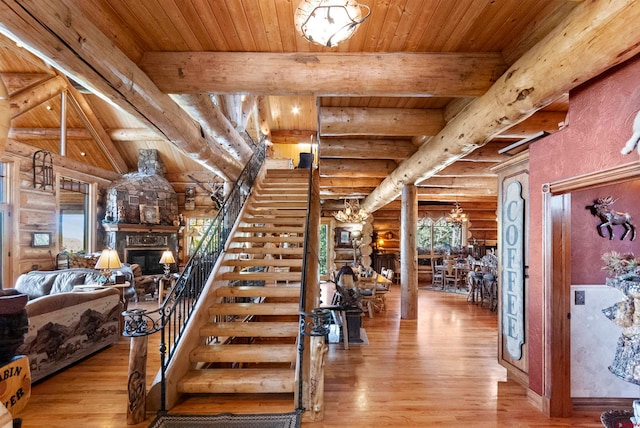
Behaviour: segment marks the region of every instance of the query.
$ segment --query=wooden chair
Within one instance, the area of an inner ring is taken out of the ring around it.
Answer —
[[[452,288],[457,289],[461,286],[464,286],[464,275],[461,275],[460,270],[455,267],[455,260],[447,260],[445,265],[444,274],[444,284],[443,288],[454,287]]]
[[[376,300],[376,286],[375,282],[361,281],[357,281],[356,284],[357,289],[363,309],[369,313],[369,317],[373,318]]]
[[[442,263],[442,259],[438,258],[432,258],[432,285],[435,287],[440,286],[438,287],[444,288],[444,266]]]

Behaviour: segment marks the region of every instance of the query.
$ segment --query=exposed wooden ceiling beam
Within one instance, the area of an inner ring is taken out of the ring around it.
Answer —
[[[523,139],[531,136],[541,131],[546,131],[552,133],[561,129],[566,119],[567,112],[539,111],[532,115],[532,116],[513,126],[496,136],[496,138],[503,139]]]
[[[64,78],[60,76],[54,76],[39,83],[14,93],[9,97],[9,101],[11,112],[11,120],[42,104],[59,95],[66,90],[66,82]]]
[[[214,104],[209,94],[198,94],[172,95],[172,98],[203,128],[205,133],[210,137],[207,140],[213,152],[220,145],[238,161],[242,165],[246,164],[252,155],[252,151],[246,142],[238,132],[234,124],[231,123],[220,108],[220,107]]]
[[[428,145],[422,147],[411,157],[406,160],[392,173],[363,202],[362,207],[370,212],[374,212],[398,196],[406,184],[425,180],[489,141],[494,136],[521,122],[569,90],[640,52],[640,32],[636,32],[635,23],[640,21],[640,3],[621,0],[613,0],[605,2],[583,2],[543,39],[513,64],[488,91],[465,108],[436,135]]]
[[[305,130],[287,130],[271,129],[270,136],[271,134],[271,141],[275,144],[297,144],[303,142],[307,143],[310,142],[310,137],[317,135],[317,130],[313,129]]]
[[[417,149],[410,140],[391,140],[383,139],[377,140],[355,139],[334,139],[324,138],[319,147],[319,158],[365,159],[390,159],[403,160],[413,154]]]
[[[102,151],[113,167],[116,172],[123,174],[129,172],[127,164],[98,119],[92,108],[83,95],[69,84],[67,84],[67,91],[70,103],[75,109],[84,124]]]
[[[466,177],[462,176],[458,177],[442,177],[434,176],[422,182],[418,187],[418,192],[420,195],[420,189],[433,187],[438,188],[446,187],[449,188],[460,188],[464,189],[479,188],[488,188],[497,191],[498,182],[496,177]]]
[[[382,178],[368,177],[364,178],[344,177],[320,177],[319,183],[321,188],[354,187],[376,187],[382,182]]]
[[[492,53],[311,53],[209,52],[145,52],[139,65],[164,93],[196,93],[200,92],[231,93],[243,92],[268,95],[377,96],[412,96],[457,97],[477,96],[483,94],[507,67],[499,54]]]
[[[22,73],[14,72],[11,73],[1,72],[0,77],[3,81],[7,88],[10,95],[12,91],[11,88],[25,88],[39,82],[54,76],[54,73],[34,72],[26,72]]]
[[[347,162],[337,159],[324,159],[319,165],[319,172],[321,177],[374,177],[383,178],[393,171],[397,166],[396,162],[389,160],[358,160],[354,159]]]
[[[441,109],[418,109],[384,108],[331,107],[320,107],[320,136],[366,135],[399,136],[412,137],[418,135],[436,135],[445,125]]]
[[[236,180],[243,166],[220,146],[213,149],[206,143],[207,137],[202,135],[200,126],[168,96],[161,92],[143,72],[76,8],[70,8],[63,2],[57,1],[26,3],[19,3],[13,0],[3,0],[0,4],[0,33],[14,41],[19,41],[27,50],[56,67],[93,92],[101,95],[133,116],[165,138],[193,159],[226,179]]]

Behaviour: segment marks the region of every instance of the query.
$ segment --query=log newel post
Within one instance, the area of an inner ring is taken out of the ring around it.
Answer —
[[[128,392],[127,425],[135,425],[143,422],[146,418],[146,369],[147,357],[148,335],[131,337],[130,344],[130,351],[128,373]]]
[[[416,185],[404,185],[402,192],[401,223],[400,249],[401,253],[400,261],[401,267],[401,319],[417,319],[418,295],[417,244],[418,199]]]

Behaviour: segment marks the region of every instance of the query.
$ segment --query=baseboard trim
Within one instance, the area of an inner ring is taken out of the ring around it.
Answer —
[[[577,411],[596,411],[619,410],[633,410],[633,398],[597,398],[586,397],[582,398],[572,398],[573,405],[573,409]]]

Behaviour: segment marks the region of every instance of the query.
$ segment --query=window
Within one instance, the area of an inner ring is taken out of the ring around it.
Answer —
[[[59,203],[60,209],[59,234],[59,241],[60,249],[75,253],[89,253],[89,237],[88,225],[90,224],[88,216],[89,211],[88,208],[89,184],[61,176],[60,181]]]
[[[213,221],[213,218],[186,218],[186,228],[185,235],[187,238],[187,242],[185,243],[188,249],[188,257],[192,256],[200,243],[200,241],[210,226]]]
[[[329,227],[329,223],[324,223],[320,225],[319,259],[319,272],[321,278],[327,278],[329,274],[328,261],[329,241],[328,243]]]
[[[463,245],[462,240],[464,225],[448,223],[445,219],[434,220],[427,218],[423,218],[418,221],[417,236],[418,254],[443,254],[447,253],[458,252]]]

